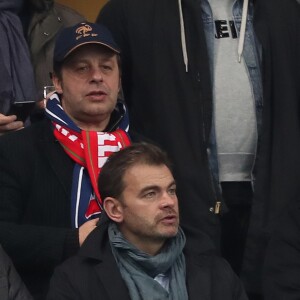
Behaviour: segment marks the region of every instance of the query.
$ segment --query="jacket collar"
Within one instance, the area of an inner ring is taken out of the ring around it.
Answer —
[[[104,211],[101,216],[101,220],[98,226],[87,238],[81,247],[78,253],[79,256],[84,258],[84,260],[89,259],[89,266],[92,268],[108,294],[110,299],[115,299],[130,300],[129,293],[126,285],[122,278],[116,262],[111,250],[108,235],[108,226],[110,222]]]
[[[56,175],[58,179],[61,183],[65,191],[67,196],[71,193],[70,192],[72,181],[73,163],[69,157],[68,158],[63,149],[53,135],[51,122],[46,119],[39,124],[41,131],[39,141],[38,140],[39,146],[39,150],[47,159],[49,164],[53,170]]]
[[[94,260],[93,267],[99,279],[103,284],[103,286],[111,286],[111,282],[114,282],[114,288],[107,289],[107,293],[110,295],[111,299],[120,299],[121,296],[123,300],[131,299],[129,297],[128,290],[122,278],[110,248],[108,236],[108,226],[111,221],[103,211],[99,224],[95,230],[90,234],[81,247],[78,253],[79,256]],[[190,300],[191,299],[198,299],[198,295],[205,294],[210,295],[210,288],[212,284],[211,279],[211,264],[206,261],[211,256],[212,250],[211,243],[206,235],[204,234],[196,244],[191,244],[187,243],[185,250],[187,273],[187,287]],[[208,287],[203,290],[203,286]],[[199,282],[204,283],[199,285]]]
[[[93,259],[99,261],[103,261],[106,255],[107,251],[111,253],[108,235],[108,226],[110,222],[110,221],[105,212],[103,211],[101,215],[99,223],[97,227],[92,231],[83,244],[80,249],[78,253],[79,256]]]

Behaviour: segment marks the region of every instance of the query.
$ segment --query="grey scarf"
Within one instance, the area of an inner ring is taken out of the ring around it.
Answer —
[[[128,242],[123,236],[114,222],[109,225],[108,233],[113,254],[117,262],[121,275],[127,286],[132,300],[187,300],[188,298],[185,279],[186,271],[184,254],[182,252],[185,245],[185,237],[183,231],[179,228],[178,234],[173,238],[169,239],[167,243],[159,254],[151,256],[141,251]],[[169,278],[169,292],[164,288],[153,278],[159,274],[167,274]]]
[[[33,68],[31,63],[29,49],[23,33],[22,24],[17,14],[23,2],[19,0],[0,0],[0,78],[0,112],[6,114],[11,104],[16,101],[36,101],[36,89]]]

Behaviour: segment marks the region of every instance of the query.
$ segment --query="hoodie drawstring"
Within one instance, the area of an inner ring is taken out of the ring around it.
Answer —
[[[244,43],[245,39],[246,25],[248,10],[248,0],[244,0],[243,3],[242,19],[241,23],[241,27],[239,36],[238,51],[238,59],[239,63],[241,62],[242,52],[243,54]],[[184,21],[182,9],[182,1],[178,0],[180,23],[181,44],[183,56],[183,60],[185,65],[186,72],[188,72],[188,58],[186,42],[185,31]]]
[[[247,17],[248,9],[248,0],[244,0],[243,5],[242,17],[240,33],[239,37],[238,50],[238,60],[240,64],[241,60],[241,59],[243,51],[245,38],[246,26]]]
[[[183,56],[183,60],[185,65],[186,72],[188,72],[188,59],[186,43],[185,30],[183,15],[182,9],[182,5],[181,0],[178,0],[179,12],[180,22],[181,44]]]

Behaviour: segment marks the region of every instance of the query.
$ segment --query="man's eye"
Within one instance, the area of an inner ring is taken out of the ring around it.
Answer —
[[[145,194],[145,198],[151,198],[155,197],[156,193],[154,191],[150,191],[152,192],[149,192]]]
[[[176,188],[173,188],[169,189],[169,194],[172,195],[176,195]]]
[[[87,66],[78,66],[76,70],[79,72],[87,72],[89,69],[89,67]]]
[[[102,68],[103,70],[108,71],[112,70],[112,67],[109,65],[103,65]]]

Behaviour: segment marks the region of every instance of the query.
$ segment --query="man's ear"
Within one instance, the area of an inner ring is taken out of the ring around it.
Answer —
[[[62,88],[62,82],[54,72],[52,76],[52,81],[55,88],[55,90],[58,94],[62,94],[63,93]]]
[[[121,223],[123,220],[123,209],[121,204],[119,200],[115,198],[111,197],[107,197],[106,199],[105,197],[103,204],[104,210],[105,210],[108,217],[113,221],[117,223]]]

